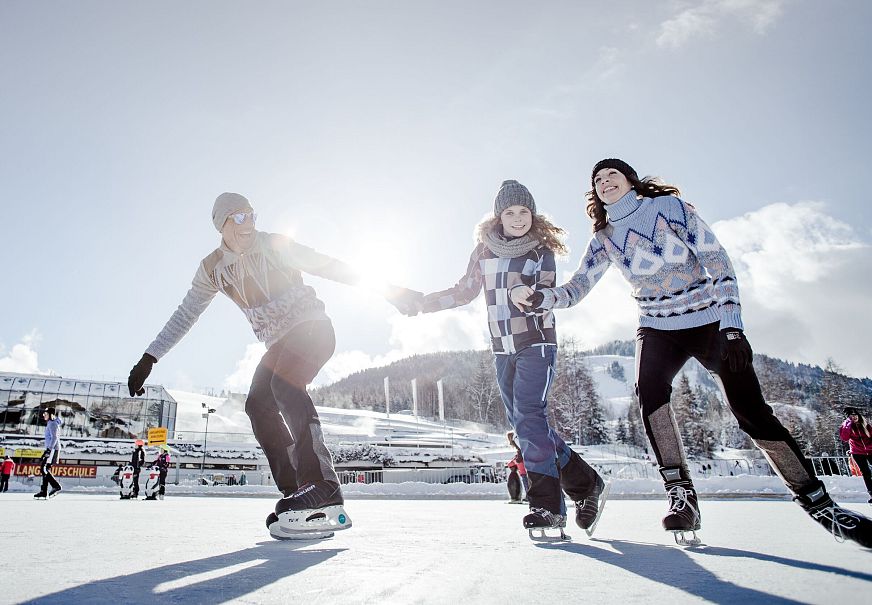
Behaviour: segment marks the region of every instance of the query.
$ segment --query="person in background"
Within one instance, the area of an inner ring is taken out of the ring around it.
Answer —
[[[145,462],[145,456],[143,448],[144,444],[143,440],[140,439],[135,441],[135,448],[132,454],[130,463],[133,468],[133,491],[132,498],[134,499],[138,498],[139,492],[139,481],[141,470]]]
[[[0,468],[0,492],[4,492],[8,491],[8,486],[10,478],[14,474],[15,464],[8,454],[6,455],[2,463],[2,468]]]
[[[842,441],[848,442],[850,454],[859,469],[870,498],[868,502],[872,505],[872,426],[861,413],[858,408],[849,406],[844,409],[846,419],[839,429],[839,435]]]
[[[524,491],[523,494],[522,501],[527,501],[527,492],[529,488],[529,481],[521,450],[516,440],[514,431],[508,431],[506,435],[509,443],[516,451],[515,456],[505,465],[509,468],[515,468],[517,471]]]
[[[56,415],[55,407],[47,407],[42,415],[46,423],[44,437],[45,450],[41,458],[41,466],[42,482],[40,491],[33,497],[38,499],[51,498],[61,491],[61,486],[51,473],[52,466],[59,462],[59,457],[61,446],[59,435],[62,422]],[[52,490],[47,491],[50,485]]]
[[[151,465],[158,467],[159,473],[159,486],[158,499],[164,500],[166,479],[171,462],[169,446],[165,444],[160,446],[160,453]]]

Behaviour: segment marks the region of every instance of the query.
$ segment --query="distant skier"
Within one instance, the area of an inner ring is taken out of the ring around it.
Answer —
[[[313,289],[303,283],[302,271],[353,286],[361,281],[350,266],[297,243],[286,236],[256,231],[253,207],[243,195],[226,192],[217,197],[212,210],[213,225],[223,235],[219,246],[200,262],[191,286],[181,304],[130,372],[128,385],[131,396],[144,394],[143,386],[153,367],[192,327],[219,291],[236,303],[250,323],[255,334],[268,348],[255,372],[245,405],[256,439],[264,451],[277,485],[283,495],[266,521],[274,538],[321,537],[351,526],[331,457],[324,442],[320,421],[306,388],[334,352],[335,338],[332,325]],[[394,298],[403,291],[394,288],[389,295]]]
[[[847,538],[872,548],[872,521],[833,502],[794,439],[765,403],[752,363],[752,350],[744,334],[736,277],[729,256],[692,206],[681,200],[679,189],[652,179],[640,180],[635,170],[621,159],[605,159],[593,166],[587,211],[594,222],[594,235],[571,281],[559,287],[533,290],[521,287],[512,291],[513,301],[546,310],[571,307],[583,299],[613,263],[631,285],[638,305],[640,326],[636,344],[637,392],[646,431],[658,462],[669,500],[669,509],[662,526],[673,533],[677,543],[698,544],[695,532],[701,525],[697,495],[690,477],[681,438],[670,403],[672,380],[691,356],[699,361],[717,380],[740,427],[749,434],[805,511],[838,539]],[[694,532],[689,540],[684,532]]]
[[[131,456],[130,464],[133,468],[133,488],[132,499],[137,499],[140,491],[140,478],[141,470],[145,463],[145,456],[143,448],[144,444],[143,440],[140,439],[135,441],[135,448]]]
[[[537,212],[535,201],[526,187],[515,180],[502,182],[494,201],[493,213],[480,223],[476,230],[477,243],[470,257],[466,272],[453,288],[426,295],[422,302],[409,299],[427,313],[453,308],[470,303],[484,290],[498,384],[509,422],[518,436],[530,483],[528,493],[530,511],[522,521],[532,537],[546,538],[545,529],[557,529],[563,539],[566,522],[566,509],[561,487],[576,504],[576,523],[587,531],[597,520],[605,484],[595,470],[565,443],[548,424],[546,410],[548,392],[554,375],[557,352],[557,341],[554,317],[550,311],[535,311],[511,303],[509,296],[511,290],[549,287],[555,285],[555,255],[568,252],[562,240],[566,233]]]
[[[2,463],[2,468],[0,468],[0,492],[7,492],[10,478],[14,473],[15,465],[14,461],[6,454]]]
[[[62,421],[56,417],[56,411],[54,407],[47,407],[43,413],[43,418],[46,422],[44,437],[45,450],[40,461],[41,466],[42,482],[40,491],[33,498],[51,498],[61,491],[61,486],[51,473],[52,466],[58,463],[61,446],[60,437],[60,428]],[[51,490],[47,490],[50,484]]]
[[[846,419],[840,428],[839,433],[841,440],[849,443],[850,453],[860,472],[870,498],[868,502],[872,505],[872,426],[861,413],[859,409],[852,407],[846,407],[844,411]]]

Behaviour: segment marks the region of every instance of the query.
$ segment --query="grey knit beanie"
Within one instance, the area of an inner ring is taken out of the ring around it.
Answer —
[[[502,183],[494,201],[494,215],[499,217],[506,208],[515,205],[526,206],[534,216],[536,213],[536,207],[534,199],[526,187],[515,180],[507,180]]]
[[[216,229],[221,232],[226,219],[233,213],[238,211],[249,210],[252,208],[247,198],[237,193],[225,192],[217,197],[214,204],[212,214],[212,219]]]

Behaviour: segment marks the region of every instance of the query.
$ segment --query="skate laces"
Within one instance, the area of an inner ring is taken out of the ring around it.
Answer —
[[[565,526],[566,520],[564,516],[559,514],[553,513],[545,508],[531,507],[530,512],[535,515],[539,515],[549,522],[553,526],[557,527],[558,526],[562,527]]]
[[[697,515],[697,510],[689,500],[689,496],[694,495],[693,489],[688,489],[681,485],[673,485],[667,489],[667,493],[669,500],[669,512],[682,513],[686,508],[692,511],[695,516]]]
[[[847,538],[845,530],[853,530],[858,527],[857,520],[852,512],[842,508],[831,501],[817,510],[811,512],[811,516],[818,521],[825,521],[829,524],[829,528],[834,539],[840,543],[844,542]]]

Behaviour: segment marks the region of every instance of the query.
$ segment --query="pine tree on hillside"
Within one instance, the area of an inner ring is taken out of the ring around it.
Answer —
[[[694,401],[695,399],[687,374],[682,372],[679,378],[678,386],[673,391],[671,399],[671,404],[678,428],[682,437],[688,455],[696,455],[698,452],[696,448],[689,447],[688,428],[695,405]]]
[[[614,379],[622,382],[626,382],[626,378],[623,366],[621,363],[616,360],[607,366],[607,373]]]
[[[626,417],[627,433],[627,441],[630,445],[634,445],[647,451],[647,447],[648,443],[641,417],[639,403],[637,397],[634,395],[631,403],[628,409]]]
[[[492,366],[489,362],[488,356],[482,354],[472,377],[466,388],[466,393],[470,408],[474,415],[472,419],[478,422],[494,423],[498,425],[502,424],[496,417],[496,411],[500,411],[500,415],[504,419],[505,414],[499,408],[500,397]]]
[[[615,442],[621,444],[629,444],[628,436],[627,421],[623,418],[618,418],[616,423],[615,436]]]
[[[560,345],[558,365],[560,369],[552,387],[550,398],[550,415],[555,428],[564,438],[580,444],[588,445],[608,443],[611,437],[605,421],[605,415],[595,383],[584,357],[573,338],[567,338]]]

